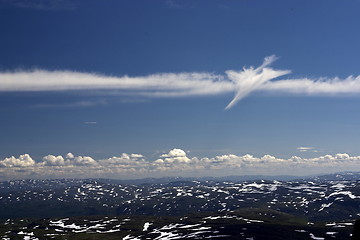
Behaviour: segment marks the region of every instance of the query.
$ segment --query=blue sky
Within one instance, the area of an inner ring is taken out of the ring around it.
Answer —
[[[4,179],[11,177],[29,177],[30,172],[38,174],[43,169],[61,177],[63,167],[87,165],[78,156],[88,156],[96,162],[103,161],[101,167],[114,156],[137,154],[134,159],[141,158],[142,164],[131,165],[133,170],[109,173],[104,170],[103,175],[116,178],[169,175],[176,173],[182,175],[199,174],[189,171],[190,166],[198,166],[203,175],[243,174],[252,161],[247,162],[240,157],[250,154],[255,162],[264,162],[253,167],[252,173],[274,174],[287,173],[308,174],[311,168],[316,172],[330,172],[339,169],[337,164],[349,166],[343,170],[360,169],[355,160],[360,154],[360,76],[360,67],[358,63],[360,35],[359,1],[268,1],[164,0],[160,1],[38,0],[0,0],[0,169]],[[260,160],[265,154],[289,161],[293,155],[317,163],[314,169],[303,163],[279,171],[271,168],[273,162]],[[222,160],[224,167],[216,167],[219,161],[218,156],[237,156],[238,165]],[[93,170],[81,173],[74,170],[73,176],[97,176]],[[330,154],[334,160],[316,162],[319,158]],[[47,156],[61,156],[56,161]],[[70,151],[75,157],[65,158]],[[236,101],[227,109],[234,96]],[[269,63],[256,71],[268,59]],[[237,170],[227,171],[235,165]],[[29,154],[31,161],[22,154]]]

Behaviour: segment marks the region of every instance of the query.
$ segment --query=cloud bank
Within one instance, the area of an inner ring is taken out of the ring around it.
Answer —
[[[54,71],[40,70],[4,72],[0,72],[0,92],[29,91],[59,91],[82,90],[102,90],[105,94],[111,90],[116,90],[118,94],[124,93],[132,95],[139,95],[151,97],[173,97],[204,96],[236,93],[231,102],[225,108],[230,109],[239,101],[254,91],[264,91],[268,92],[313,95],[331,95],[360,94],[360,76],[350,76],[344,79],[323,77],[318,79],[305,78],[299,79],[276,79],[282,76],[289,74],[290,70],[276,70],[269,67],[277,58],[273,55],[265,58],[263,64],[256,68],[252,67],[244,68],[240,71],[228,70],[223,74],[217,74],[204,72],[176,73],[161,73],[144,76],[109,76],[101,74],[71,71]]]
[[[332,155],[325,155],[314,158],[303,158],[296,156],[286,159],[279,158],[271,155],[265,155],[259,158],[249,154],[241,156],[230,154],[221,155],[213,157],[190,157],[184,150],[175,148],[166,153],[162,154],[157,158],[153,159],[148,159],[144,156],[140,154],[128,154],[124,153],[120,155],[102,159],[95,159],[89,156],[79,156],[69,153],[64,156],[47,155],[40,159],[35,160],[28,154],[21,155],[17,158],[14,156],[0,160],[0,180],[31,178],[79,178],[100,177],[119,178],[117,179],[152,177],[171,176],[213,176],[236,175],[262,174],[269,175],[279,175],[283,174],[294,175],[304,175],[344,171],[356,171],[360,170],[360,156],[351,156],[345,153]]]

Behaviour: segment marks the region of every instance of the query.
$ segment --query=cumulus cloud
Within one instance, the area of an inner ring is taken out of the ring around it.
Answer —
[[[110,158],[99,160],[99,163],[103,166],[110,167],[122,167],[124,168],[143,167],[147,164],[144,159],[144,158],[145,157],[140,154],[129,154],[123,153],[122,155],[118,156],[114,156]]]
[[[175,163],[173,162],[180,163],[189,163],[191,160],[186,156],[186,152],[184,150],[174,148],[176,149],[173,149],[166,154],[161,155],[161,157],[164,159],[158,159],[157,162],[160,163]]]
[[[56,166],[61,166],[65,165],[65,161],[63,157],[59,155],[60,156],[48,155],[44,157],[43,158],[43,162],[45,165]]]
[[[79,156],[69,153],[64,156],[47,155],[41,159],[36,161],[31,158],[29,154],[20,155],[18,158],[14,157],[10,157],[0,161],[0,178],[4,180],[12,178],[24,178],[35,175],[40,178],[95,177],[127,178],[156,177],[172,175],[190,175],[194,176],[205,175],[224,175],[235,174],[239,175],[260,174],[276,175],[277,174],[285,174],[304,175],[312,173],[317,173],[360,170],[360,156],[351,156],[345,153],[341,153],[333,155],[327,155],[311,158],[304,158],[297,156],[285,159],[270,155],[266,155],[257,157],[249,154],[241,155],[227,154],[211,157],[191,157],[182,149],[174,148],[167,153],[161,154],[158,158],[152,159],[148,159],[144,156],[140,154],[130,154],[124,153],[117,156],[101,159],[95,159],[89,156]]]
[[[99,163],[92,158],[88,156],[77,156],[75,157],[72,153],[68,153],[65,158],[64,160],[63,156],[59,155],[60,156],[48,155],[44,157],[43,156],[43,160],[40,164],[39,162],[40,165],[55,166],[94,166],[98,164]]]
[[[20,155],[19,158],[15,158],[14,156],[8,157],[10,158],[5,158],[4,160],[0,161],[0,166],[7,167],[28,167],[33,166],[35,165],[35,161],[31,158],[29,154],[23,154],[25,155]]]
[[[72,153],[67,153],[66,156],[67,159],[71,159],[75,157]]]

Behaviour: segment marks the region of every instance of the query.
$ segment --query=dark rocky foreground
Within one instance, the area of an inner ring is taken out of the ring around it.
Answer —
[[[0,233],[3,239],[160,239],[164,240],[169,239],[282,239],[349,239],[352,231],[352,222],[339,222],[310,224],[304,220],[290,215],[271,210],[263,209],[240,209],[242,210],[225,213],[211,213],[191,214],[181,217],[127,216],[107,217],[101,216],[73,217],[69,218],[56,218],[36,220],[30,219],[2,220],[1,224]]]
[[[1,220],[0,239],[210,239],[350,239],[355,220],[360,217],[360,199],[359,174],[347,173],[300,180],[285,181],[267,180],[245,181],[223,180],[180,180],[147,184],[143,182],[136,185],[101,179],[75,180],[32,180],[10,181],[0,183],[0,216]]]

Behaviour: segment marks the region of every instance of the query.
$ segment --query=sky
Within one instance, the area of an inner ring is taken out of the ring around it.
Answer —
[[[258,174],[269,175],[306,175],[346,171],[360,171],[360,67],[358,59],[360,55],[360,31],[359,0],[340,1],[336,0],[299,1],[291,0],[120,0],[0,0],[0,180],[31,178],[64,178],[106,177],[120,179],[171,176],[213,176]]]

